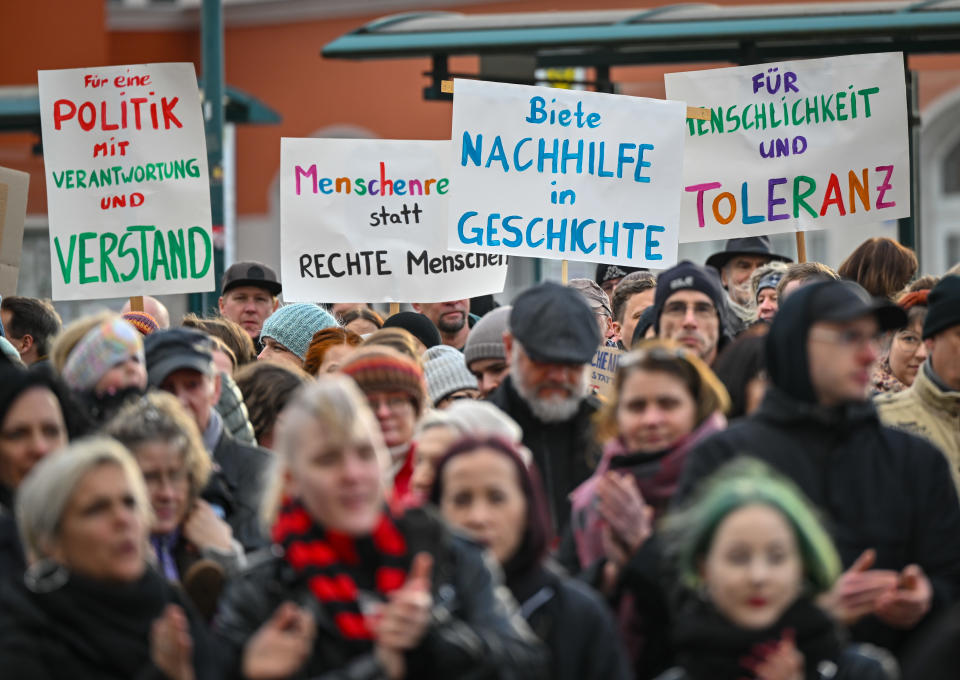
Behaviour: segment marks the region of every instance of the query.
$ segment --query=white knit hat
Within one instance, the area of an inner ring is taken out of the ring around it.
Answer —
[[[427,350],[424,354],[424,373],[427,384],[429,399],[434,406],[444,398],[457,391],[465,389],[478,389],[478,382],[474,375],[467,369],[463,354],[451,346],[445,345],[437,345]]]

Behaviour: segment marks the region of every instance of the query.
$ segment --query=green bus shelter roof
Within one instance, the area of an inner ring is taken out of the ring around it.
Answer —
[[[907,53],[956,52],[960,46],[960,0],[917,0],[909,1],[831,2],[722,6],[705,3],[686,3],[631,10],[610,10],[499,14],[470,14],[431,12],[398,15],[379,19],[334,40],[322,49],[323,57],[353,59],[495,54],[536,56],[538,66],[589,66],[716,61],[747,63],[763,60],[880,51],[902,51]]]

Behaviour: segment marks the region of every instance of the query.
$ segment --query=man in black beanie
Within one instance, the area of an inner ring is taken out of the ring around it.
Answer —
[[[686,261],[682,262],[658,275],[654,305],[654,330],[659,338],[672,340],[689,348],[709,365],[713,363],[719,351],[727,342],[725,297],[718,278],[714,270]]]
[[[922,335],[928,351],[928,356],[910,388],[899,393],[885,395],[875,401],[883,423],[924,437],[940,448],[947,458],[956,484],[960,490],[960,428],[957,423],[960,416],[960,276],[945,276],[930,292],[927,299],[928,309],[924,322]]]
[[[792,480],[822,512],[846,569],[826,602],[834,615],[849,626],[854,640],[877,644],[898,654],[921,624],[953,601],[960,590],[960,507],[945,458],[932,445],[918,437],[882,425],[867,394],[871,366],[878,356],[878,333],[905,326],[906,312],[888,301],[875,300],[858,284],[848,281],[828,281],[809,285],[795,291],[778,311],[766,339],[766,362],[771,383],[758,411],[699,444],[689,454],[675,499],[680,503],[720,466],[739,456],[755,456]]]

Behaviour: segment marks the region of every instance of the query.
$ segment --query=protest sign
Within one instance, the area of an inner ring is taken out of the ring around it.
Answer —
[[[11,296],[16,294],[18,281],[24,228],[28,196],[29,178],[28,173],[0,167],[0,296]]]
[[[441,302],[503,291],[507,269],[507,257],[473,252],[450,252],[445,245],[449,198],[456,186],[450,177],[450,141],[423,141],[283,138],[281,142],[281,267],[286,301],[355,302]]]
[[[614,399],[614,381],[618,367],[624,351],[613,347],[600,347],[595,354],[591,363],[589,387],[591,392],[607,400]]]
[[[172,63],[88,68],[38,72],[51,247],[53,298],[64,300],[210,291],[214,288],[213,246],[208,172],[203,122],[195,73],[192,64]]]
[[[547,258],[666,268],[676,263],[681,186],[681,167],[686,109],[683,103],[586,92],[456,79],[453,118],[453,163],[451,178],[457,189],[450,196],[449,248]]]
[[[901,53],[883,53],[783,62],[665,75],[666,96],[711,109],[710,120],[688,120],[683,173],[684,190],[680,242],[687,242],[827,228],[906,217],[910,212],[910,185],[904,69]]]

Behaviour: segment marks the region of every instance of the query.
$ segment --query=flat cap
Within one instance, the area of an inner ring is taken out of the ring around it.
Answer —
[[[524,291],[515,299],[509,321],[510,332],[520,343],[528,356],[535,361],[547,363],[576,364],[585,364],[591,361],[602,340],[594,314],[579,291],[551,282],[545,282]]]

